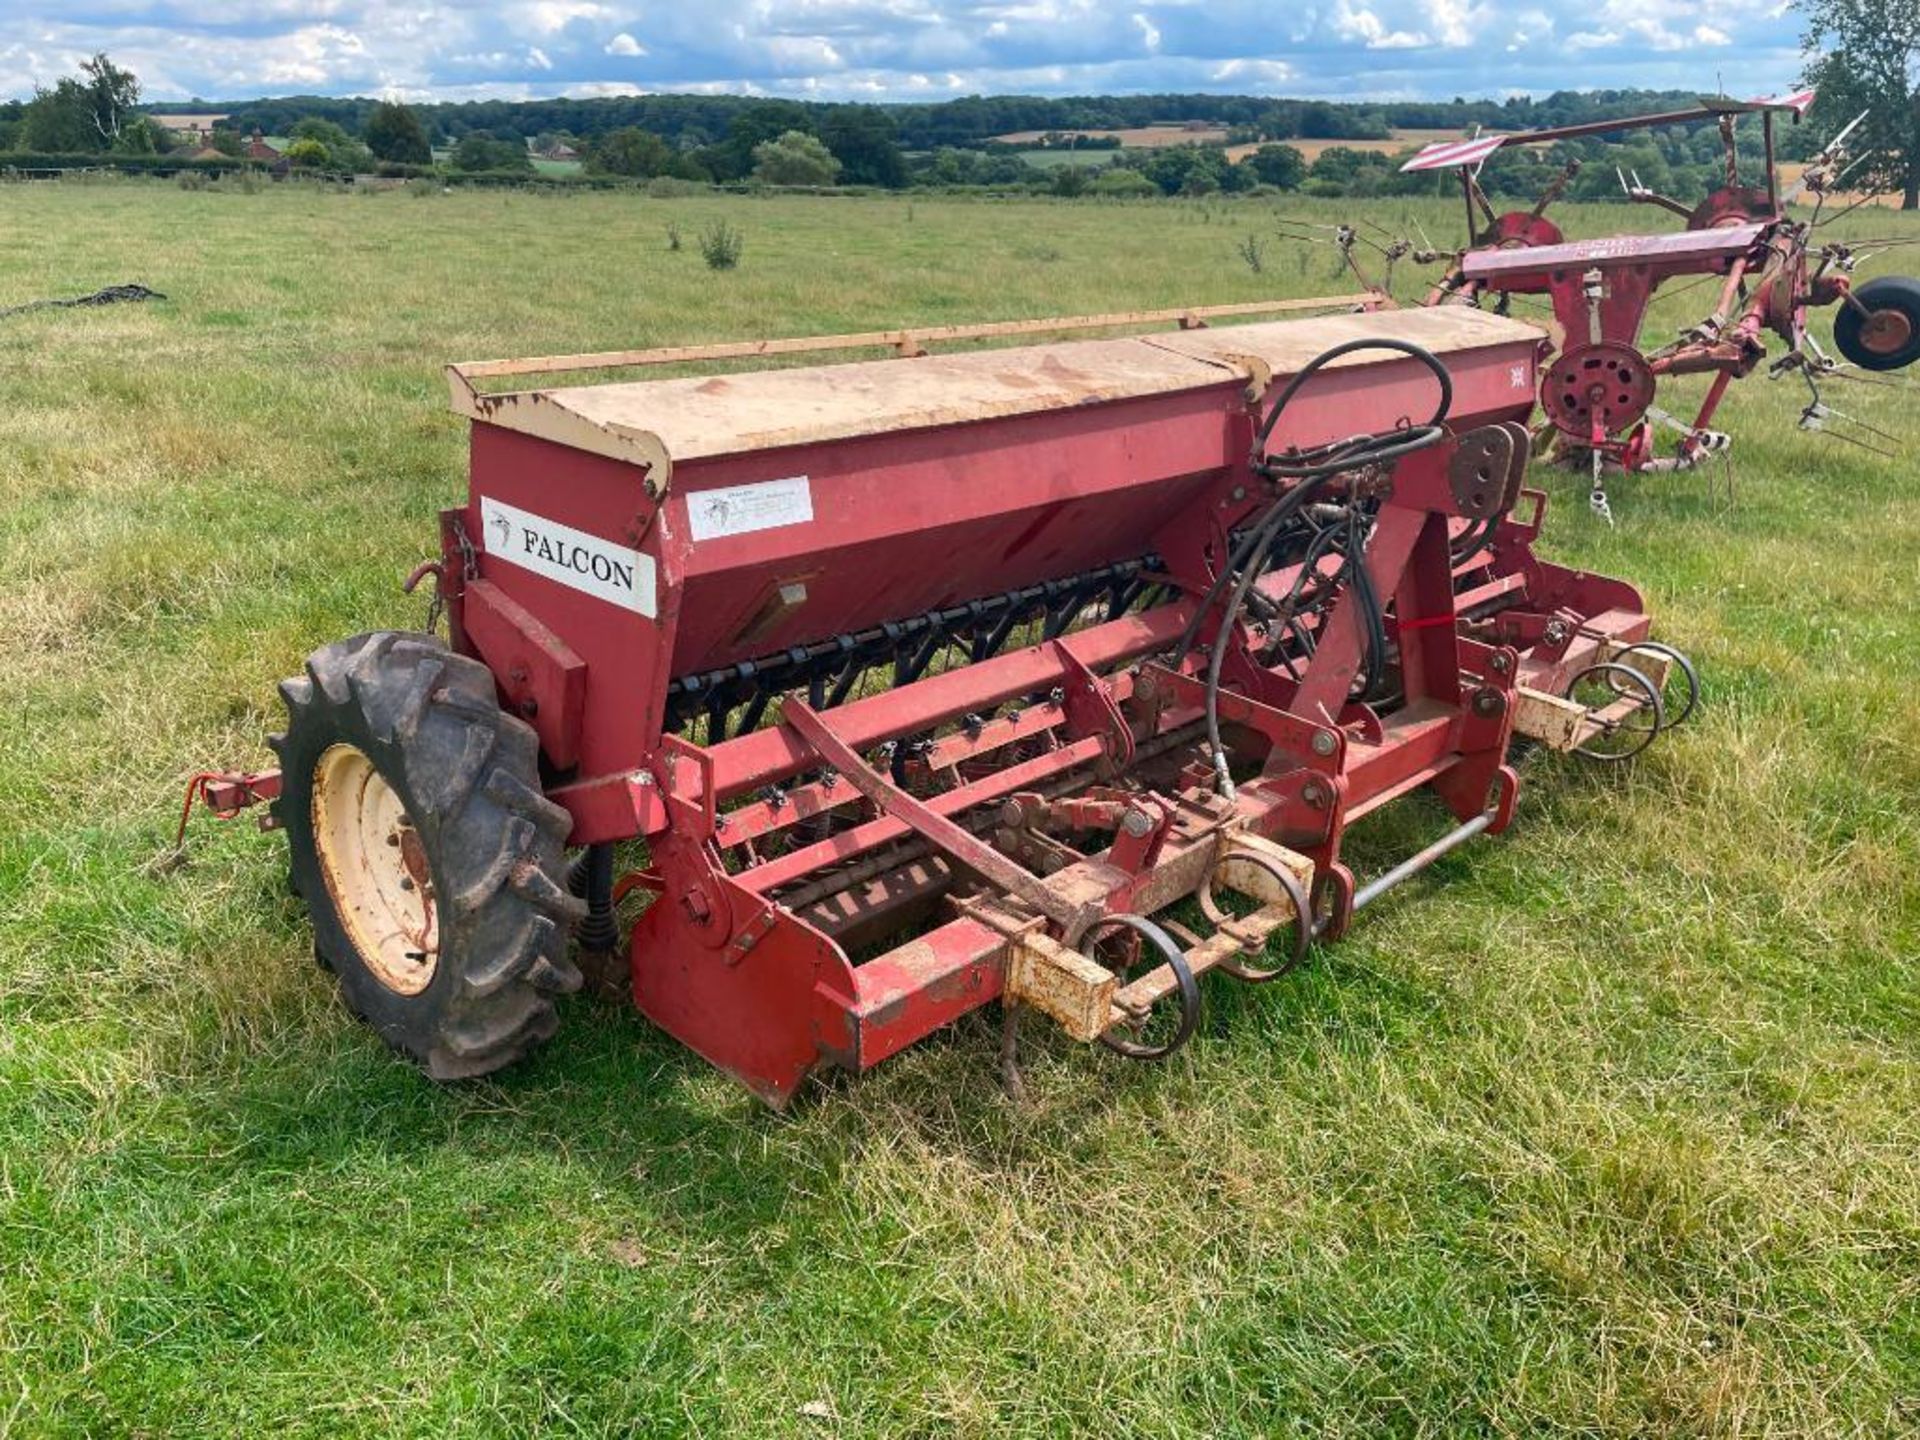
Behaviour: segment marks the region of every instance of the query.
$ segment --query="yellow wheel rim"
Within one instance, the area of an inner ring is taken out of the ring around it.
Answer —
[[[405,996],[418,995],[431,983],[438,961],[438,910],[423,845],[398,795],[360,749],[345,743],[329,746],[314,766],[311,802],[312,829],[321,873],[343,927],[365,968],[388,989]]]

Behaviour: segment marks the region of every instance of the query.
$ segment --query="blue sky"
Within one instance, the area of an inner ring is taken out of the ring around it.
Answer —
[[[723,91],[827,99],[931,100],[974,93],[1080,93],[1207,90],[1345,99],[1492,96],[1567,88],[1696,88],[1760,95],[1785,89],[1798,74],[1801,21],[1784,0],[1598,0],[1571,5],[1522,0],[882,0],[359,0],[0,0],[0,96],[24,96],[102,48],[142,76],[149,99],[228,98],[297,92],[452,99],[634,93],[661,90]]]

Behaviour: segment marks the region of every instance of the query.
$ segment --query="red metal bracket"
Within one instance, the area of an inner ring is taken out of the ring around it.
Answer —
[[[888,816],[909,826],[929,843],[1004,892],[1060,925],[1067,934],[1077,933],[1085,908],[1063,900],[1029,871],[958,824],[893,785],[865,762],[858,752],[836,735],[826,721],[796,696],[788,696],[782,704],[782,721]]]
[[[487,580],[473,580],[464,585],[464,624],[467,638],[493,672],[508,709],[531,724],[549,761],[558,769],[566,770],[577,764],[588,668],[579,655],[531,612]]]
[[[1112,688],[1066,647],[1055,642],[1053,648],[1064,672],[1065,710],[1070,735],[1104,734],[1106,741],[1106,752],[1115,769],[1123,769],[1134,759],[1135,737],[1115,698]]]
[[[698,837],[704,840],[714,835],[718,821],[718,799],[715,787],[715,765],[712,751],[671,733],[664,733],[660,738],[660,749],[665,759],[661,779],[669,807],[691,810],[698,819]],[[687,799],[678,782],[678,763],[682,759],[692,764],[699,773],[700,794],[697,804]]]
[[[217,820],[233,820],[245,808],[277,798],[281,790],[281,772],[276,769],[259,772],[202,772],[192,777],[187,785],[174,841],[176,851],[181,847],[195,802],[199,801]],[[270,817],[262,817],[262,828],[270,828]]]

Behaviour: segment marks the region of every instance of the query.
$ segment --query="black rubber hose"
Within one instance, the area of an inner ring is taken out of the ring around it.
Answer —
[[[1200,621],[1237,567],[1239,573],[1210,650],[1205,691],[1206,732],[1218,790],[1230,799],[1234,791],[1219,727],[1219,688],[1226,650],[1246,596],[1283,521],[1296,511],[1333,476],[1394,460],[1441,441],[1454,394],[1450,374],[1431,352],[1413,342],[1385,337],[1350,340],[1319,354],[1290,379],[1270,409],[1256,437],[1252,468],[1270,478],[1301,481],[1276,501],[1240,549],[1245,559],[1222,569],[1184,632],[1177,656],[1191,648]],[[1401,353],[1419,361],[1436,377],[1440,393],[1432,417],[1422,425],[1357,437],[1287,458],[1267,456],[1266,449],[1281,415],[1306,382],[1332,362],[1352,353],[1373,350]],[[1369,689],[1378,679],[1381,645],[1373,641],[1376,627],[1384,633],[1370,585],[1363,575],[1357,587],[1369,633]],[[1365,567],[1363,550],[1358,558],[1349,554],[1348,566]]]
[[[1376,690],[1384,676],[1384,660],[1387,641],[1383,610],[1365,566],[1365,535],[1356,532],[1348,557],[1350,579],[1366,630],[1365,666],[1361,694],[1366,695]]]
[[[1279,529],[1278,521],[1271,521],[1258,532],[1258,543],[1247,565],[1241,570],[1210,649],[1205,690],[1206,723],[1210,758],[1215,770],[1217,788],[1230,798],[1233,787],[1219,727],[1218,708],[1219,685],[1226,652],[1247,591],[1261,571],[1267,550]],[[1324,481],[1304,482],[1288,498],[1299,497]]]
[[[1439,435],[1424,436],[1424,432],[1440,430],[1450,412],[1453,395],[1451,375],[1432,353],[1416,343],[1389,337],[1355,339],[1335,346],[1317,356],[1291,378],[1271,407],[1255,442],[1255,464],[1262,472],[1285,478],[1308,478],[1316,474],[1335,473],[1314,462],[1289,462],[1266,456],[1265,452],[1280,415],[1305,383],[1326,366],[1349,354],[1371,350],[1383,350],[1403,354],[1421,362],[1435,376],[1439,387],[1439,400],[1431,418],[1421,426],[1385,433],[1391,436],[1405,435],[1405,440],[1371,455],[1368,459],[1331,462],[1339,469],[1396,457],[1433,443]],[[1378,435],[1359,439],[1381,439]]]
[[[1262,527],[1262,539],[1249,563],[1241,572],[1221,624],[1210,648],[1206,684],[1207,733],[1218,786],[1224,794],[1232,795],[1232,785],[1218,723],[1218,696],[1225,655],[1236,622],[1252,584],[1264,572],[1266,555],[1280,528],[1277,523]],[[1380,652],[1384,644],[1384,626],[1377,612],[1371,585],[1364,572],[1364,551],[1357,548],[1346,553],[1341,572],[1355,577],[1356,597],[1368,626],[1368,689],[1378,682]],[[1289,605],[1299,593],[1310,564],[1317,564],[1320,544],[1333,529],[1329,525],[1308,547],[1307,555],[1288,598]],[[1296,510],[1332,475],[1326,475],[1304,482],[1288,494]],[[1347,521],[1350,535],[1357,536],[1357,528],[1351,518]],[[1372,638],[1377,632],[1381,638],[1377,645]],[[1349,541],[1358,548],[1358,539]]]
[[[1231,576],[1245,565],[1267,524],[1280,516],[1290,497],[1291,492],[1280,496],[1261,518],[1243,537],[1240,545],[1234,548],[1227,563],[1222,566],[1191,616],[1172,652],[1176,662],[1193,648],[1201,623],[1218,598]]]
[[[588,846],[568,869],[568,888],[575,895],[587,901],[587,914],[576,930],[576,936],[583,950],[594,953],[610,953],[619,947],[619,932],[612,901],[614,865],[614,846],[610,843],[600,843]]]

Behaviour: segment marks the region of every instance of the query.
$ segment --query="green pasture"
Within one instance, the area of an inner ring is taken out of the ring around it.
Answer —
[[[1276,218],[1345,219],[1353,205],[428,193],[69,182],[0,186],[0,307],[137,280],[165,302],[0,318],[0,1435],[1890,1436],[1920,1432],[1920,494],[1909,458],[1920,422],[1911,390],[1833,384],[1828,402],[1899,436],[1894,459],[1796,430],[1801,382],[1742,381],[1727,406],[1735,470],[1614,484],[1615,530],[1593,519],[1574,478],[1544,470],[1552,556],[1633,580],[1706,680],[1698,719],[1629,768],[1532,758],[1514,831],[1453,854],[1278,986],[1212,989],[1202,1034],[1167,1066],[1134,1066],[1029,1026],[1024,1103],[1002,1094],[985,1016],[774,1115],[631,1013],[575,997],[552,1044],[492,1082],[435,1088],[335,1004],[271,834],[200,822],[184,866],[163,866],[185,780],[200,768],[267,764],[278,680],[336,636],[421,622],[398,580],[435,547],[435,512],[464,492],[464,441],[439,372],[458,359],[1205,303],[1344,290],[1332,251],[1273,239]],[[1439,823],[1415,806],[1358,844],[1362,864],[1390,862]],[[1450,242],[1457,207],[1392,200],[1371,218]],[[739,269],[709,272],[693,240],[719,218],[744,232]],[[1702,288],[1663,302],[1653,329],[1670,334],[1711,307]],[[1578,234],[1659,221],[1647,211],[1567,211]],[[1920,233],[1890,213],[1844,222],[1855,236]]]

